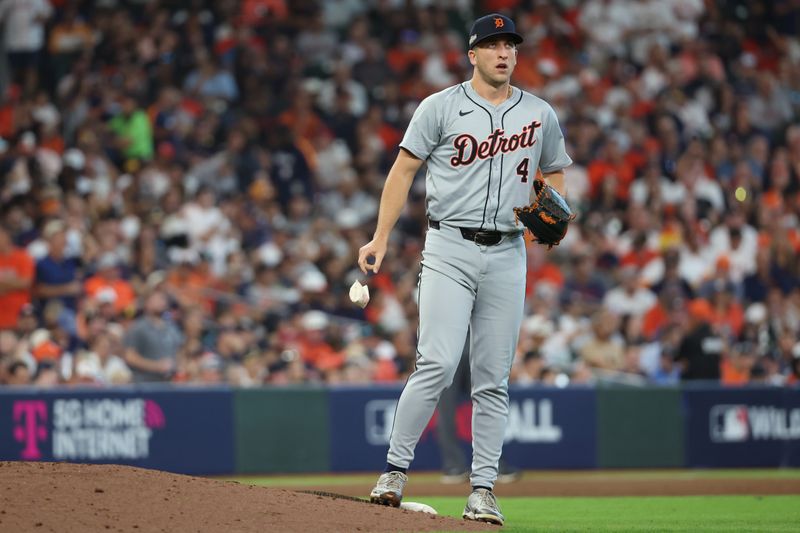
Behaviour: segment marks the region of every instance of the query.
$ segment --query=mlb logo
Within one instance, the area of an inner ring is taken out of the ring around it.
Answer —
[[[747,440],[750,434],[750,427],[747,407],[743,405],[716,405],[711,408],[710,413],[710,437],[713,442],[743,442]]]
[[[388,445],[394,420],[395,411],[399,400],[393,399],[367,401],[365,408],[365,434],[367,442],[371,445],[378,445],[383,446]]]

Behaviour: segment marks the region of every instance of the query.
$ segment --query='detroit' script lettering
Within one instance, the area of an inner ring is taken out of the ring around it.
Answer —
[[[496,129],[484,140],[479,142],[476,138],[469,134],[462,134],[456,137],[453,144],[457,154],[450,159],[451,165],[455,167],[469,165],[477,159],[485,159],[494,157],[499,153],[509,153],[521,148],[527,148],[535,145],[535,130],[541,126],[541,122],[534,121],[525,126],[520,133],[515,133],[509,136],[505,136],[505,131],[501,129]]]

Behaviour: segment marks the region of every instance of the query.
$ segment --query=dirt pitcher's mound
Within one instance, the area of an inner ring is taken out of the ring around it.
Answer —
[[[0,531],[75,532],[115,531],[134,532],[304,532],[321,531],[354,532],[483,531],[498,529],[490,525],[390,508],[349,500],[180,475],[117,465],[82,465],[59,463],[0,462]]]

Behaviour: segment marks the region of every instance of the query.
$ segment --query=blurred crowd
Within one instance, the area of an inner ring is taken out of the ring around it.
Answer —
[[[414,369],[418,262],[426,225],[423,176],[417,177],[380,274],[368,279],[373,301],[363,310],[349,302],[347,291],[353,280],[366,281],[356,269],[357,250],[372,237],[382,185],[410,116],[423,97],[472,76],[465,52],[468,26],[476,16],[499,10],[513,17],[524,37],[512,83],[550,101],[558,113],[574,165],[567,169],[568,198],[579,214],[562,245],[551,250],[531,243],[525,319],[511,381],[522,384],[671,383],[706,378],[727,384],[795,384],[800,376],[800,8],[798,0],[325,0],[0,0],[0,385],[119,384],[134,382],[227,383],[242,386],[311,382],[365,383],[402,381]]]

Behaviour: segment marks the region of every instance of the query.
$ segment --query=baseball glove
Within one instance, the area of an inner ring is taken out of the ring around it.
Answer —
[[[542,179],[538,178],[533,182],[535,197],[531,205],[513,208],[517,222],[521,222],[533,235],[535,241],[546,245],[550,248],[559,244],[567,232],[569,223],[575,216],[562,195]]]

